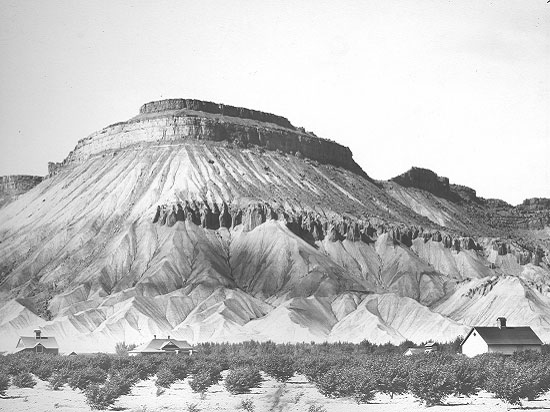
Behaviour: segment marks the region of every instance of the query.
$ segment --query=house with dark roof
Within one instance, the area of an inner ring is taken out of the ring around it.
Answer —
[[[471,357],[484,353],[498,353],[510,355],[517,351],[531,350],[541,352],[543,342],[529,326],[513,327],[506,326],[506,318],[500,316],[497,320],[497,326],[492,327],[482,326],[476,326],[471,329],[461,344],[462,352],[465,355]]]
[[[184,354],[191,355],[193,352],[193,348],[187,341],[181,340],[171,339],[169,335],[166,339],[158,338],[154,334],[154,338],[148,342],[141,345],[128,352],[130,356],[158,354]]]
[[[405,356],[409,356],[428,353],[437,352],[439,348],[437,343],[433,342],[430,341],[423,346],[425,347],[411,347],[406,350],[403,354]]]
[[[35,336],[33,337],[20,337],[16,346],[15,353],[42,353],[59,354],[59,347],[55,337],[47,337],[42,335],[40,329],[34,330]]]

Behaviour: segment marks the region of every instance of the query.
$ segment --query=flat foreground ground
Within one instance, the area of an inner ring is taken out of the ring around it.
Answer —
[[[177,383],[157,397],[154,379],[139,382],[132,390],[130,395],[120,398],[111,410],[134,412],[188,411],[190,405],[195,404],[197,409],[202,412],[219,411],[244,411],[238,407],[245,398],[253,401],[255,412],[307,412],[311,405],[318,405],[328,412],[387,412],[394,411],[407,412],[412,411],[435,412],[493,412],[522,409],[516,406],[512,407],[484,392],[472,398],[463,398],[451,397],[446,400],[446,404],[427,408],[421,405],[410,395],[395,396],[393,400],[388,396],[378,394],[372,403],[359,405],[350,399],[328,399],[319,393],[315,387],[302,376],[296,376],[284,385],[266,377],[261,387],[253,390],[249,395],[230,395],[221,384],[210,388],[203,400],[200,395],[192,392],[186,380]],[[0,398],[0,411],[17,412],[21,411],[38,412],[48,411],[63,412],[81,412],[90,411],[80,390],[74,391],[67,386],[57,392],[49,389],[46,382],[38,381],[37,387],[30,389],[22,389],[11,386],[8,390],[5,398]],[[550,411],[550,393],[538,400],[524,403],[523,408],[530,411]]]

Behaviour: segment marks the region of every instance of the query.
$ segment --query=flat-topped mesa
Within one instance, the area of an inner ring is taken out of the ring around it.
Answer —
[[[450,191],[449,179],[444,177],[439,176],[431,170],[422,168],[412,167],[410,170],[402,174],[391,179],[402,186],[407,187],[415,187],[419,189],[425,190],[439,196],[444,197],[448,195]]]
[[[250,145],[307,158],[347,169],[367,178],[366,174],[354,161],[350,149],[330,140],[319,138],[312,133],[307,132],[302,128],[295,128],[286,118],[263,112],[220,104],[190,99],[171,99],[147,103],[141,107],[140,114],[129,120],[111,125],[79,141],[75,148],[62,163],[55,165],[55,172],[69,163],[85,160],[91,156],[112,150],[120,150],[132,145],[143,143],[170,143],[203,142],[207,141],[232,143],[235,148],[245,148]]]
[[[391,179],[393,181],[404,187],[412,187],[427,191],[439,197],[448,199],[454,202],[476,202],[480,199],[477,198],[476,191],[468,187],[460,185],[450,184],[448,178],[440,176],[428,169],[413,167],[410,170],[402,174]]]
[[[151,113],[155,113],[176,110],[189,110],[198,111],[225,116],[235,117],[254,120],[262,122],[271,123],[290,129],[296,129],[287,118],[269,113],[238,107],[193,99],[167,99],[165,100],[149,102],[141,106],[140,111],[140,115]]]

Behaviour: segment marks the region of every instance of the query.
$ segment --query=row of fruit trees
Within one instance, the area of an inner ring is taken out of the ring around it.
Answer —
[[[242,344],[230,344],[203,345],[193,356],[179,355],[162,355],[134,357],[102,354],[69,356],[34,355],[11,355],[0,357],[0,394],[5,395],[11,384],[18,387],[34,387],[37,379],[47,381],[51,390],[57,390],[65,384],[84,393],[91,409],[105,409],[113,405],[119,397],[129,394],[136,382],[153,378],[160,394],[174,383],[186,379],[193,392],[205,394],[212,385],[222,382],[226,390],[232,394],[242,394],[262,385],[262,372],[280,382],[286,382],[296,374],[304,375],[324,396],[334,398],[352,398],[359,403],[369,403],[378,392],[390,395],[409,393],[427,406],[442,404],[449,395],[472,396],[483,390],[510,404],[520,404],[523,399],[533,400],[550,390],[550,355],[524,351],[511,356],[488,354],[469,359],[456,353],[434,353],[405,357],[398,353],[368,350],[360,345],[291,345],[259,344],[251,342]],[[223,378],[222,371],[228,371]]]

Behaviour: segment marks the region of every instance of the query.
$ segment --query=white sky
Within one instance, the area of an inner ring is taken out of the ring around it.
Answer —
[[[171,97],[197,98],[271,112],[287,117],[292,123],[350,147],[358,164],[374,179],[388,179],[414,166],[429,168],[457,183],[473,187],[480,196],[501,198],[515,204],[528,197],[550,197],[550,6],[545,0],[375,1],[219,1],[0,1],[0,174],[46,174],[48,161],[61,161],[81,138],[109,124],[133,117],[144,102]]]

